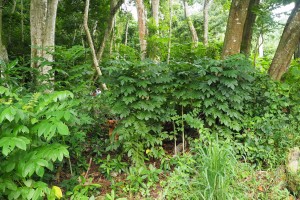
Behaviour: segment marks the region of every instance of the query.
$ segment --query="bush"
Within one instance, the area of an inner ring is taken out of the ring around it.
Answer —
[[[67,91],[55,92],[51,94],[40,94],[42,93],[29,94],[21,98],[7,89],[1,86],[0,89],[0,121],[1,125],[0,130],[0,146],[1,150],[0,159],[0,189],[1,193],[0,197],[7,199],[38,199],[41,197],[46,197],[50,199],[55,199],[53,192],[42,179],[47,170],[53,170],[55,162],[61,162],[65,157],[69,157],[68,147],[63,142],[65,137],[71,133],[67,125],[76,122],[75,112],[72,108],[72,104],[68,99],[73,98],[73,94]]]

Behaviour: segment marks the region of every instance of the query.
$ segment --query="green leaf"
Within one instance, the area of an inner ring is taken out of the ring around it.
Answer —
[[[69,130],[67,125],[66,125],[62,122],[58,122],[57,125],[57,129],[59,134],[62,135],[69,135]]]
[[[29,179],[22,182],[28,187],[31,187],[33,183],[33,180],[31,179]]]
[[[48,161],[47,161],[43,159],[39,159],[36,163],[40,166],[44,167],[48,166]]]
[[[38,122],[38,119],[34,118],[31,119],[31,124],[34,124]]]
[[[71,113],[68,111],[67,110],[64,114],[64,117],[66,121],[70,121],[69,120],[71,117]]]
[[[13,141],[13,137],[4,137],[0,139],[0,148],[2,145],[3,150],[2,148],[2,154],[6,156],[12,151],[14,150],[15,146],[15,142]]]
[[[38,124],[38,135],[39,137],[43,135],[48,131],[46,130],[49,130],[51,126],[51,124],[45,121],[42,122]]]
[[[5,167],[5,172],[12,172],[10,171],[14,170],[16,163],[14,162],[8,162],[8,163]]]
[[[16,145],[19,149],[26,150],[26,142],[21,138],[14,138],[14,141]],[[29,143],[28,141],[27,145]]]
[[[2,123],[4,119],[6,119],[11,122],[14,120],[14,117],[16,113],[16,110],[12,107],[11,106],[7,108],[1,113],[0,118],[0,123]]]
[[[34,173],[35,169],[35,164],[31,162],[27,163],[26,163],[22,172],[22,176],[25,177],[30,176]]]
[[[36,166],[35,173],[36,171],[36,173],[39,177],[43,177],[44,173],[44,168],[40,166]]]

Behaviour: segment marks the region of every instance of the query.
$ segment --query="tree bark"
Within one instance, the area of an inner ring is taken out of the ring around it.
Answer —
[[[8,57],[7,50],[4,44],[3,45],[3,40],[2,36],[3,32],[3,26],[2,22],[3,23],[2,19],[3,5],[3,0],[0,0],[0,61],[8,62],[6,61],[8,61]],[[1,69],[1,65],[0,67]]]
[[[97,53],[97,58],[98,62],[101,62],[103,55],[105,49],[106,43],[110,37],[110,36],[112,32],[114,20],[115,16],[117,12],[121,6],[123,4],[124,0],[111,0],[110,3],[110,15],[107,22],[107,28],[106,28],[104,36],[99,49]]]
[[[204,19],[203,26],[203,42],[204,46],[207,46],[208,44],[208,33],[209,17],[209,10],[210,4],[214,1],[212,0],[206,0],[204,1],[203,12],[203,21]]]
[[[243,33],[243,36],[241,46],[241,53],[243,53],[248,56],[250,55],[251,51],[251,45],[253,33],[253,28],[255,23],[256,17],[256,15],[254,11],[253,10],[259,5],[260,1],[261,0],[250,0],[247,16],[245,22]]]
[[[111,35],[110,40],[109,55],[111,56],[113,51],[114,41],[115,36],[115,32],[116,18],[114,18],[113,22],[113,26]]]
[[[58,0],[31,0],[30,13],[30,18],[31,40],[31,55],[32,61],[31,66],[34,68],[39,68],[39,69],[43,75],[49,75],[49,71],[52,69],[52,65],[40,66],[41,62],[36,60],[38,58],[42,58],[50,62],[54,61],[52,53],[54,51],[55,39],[55,29],[57,8],[58,4]]]
[[[295,59],[300,58],[300,43],[298,43],[296,50],[294,54],[294,57]]]
[[[146,27],[145,10],[143,0],[136,0],[137,13],[138,17],[138,18],[139,36],[141,52],[141,58],[142,60],[145,59],[147,46],[146,38]]]
[[[170,61],[171,47],[172,31],[172,24],[173,12],[172,14],[173,6],[173,0],[169,0],[169,13],[170,17],[169,22],[169,35],[168,48],[167,61],[168,65]]]
[[[190,15],[188,8],[188,4],[187,4],[186,0],[183,0],[184,8],[185,17],[188,23],[189,28],[191,33],[193,45],[194,48],[198,46],[198,40],[199,42],[196,30],[194,26],[191,18]]]
[[[88,18],[89,8],[90,0],[86,0],[85,10],[84,15],[84,29],[86,33],[89,45],[91,50],[93,62],[93,66],[97,74],[97,76],[102,76],[102,73],[99,67],[99,63],[97,57],[92,38],[88,25]],[[105,83],[102,83],[102,86],[104,90],[107,90]]]
[[[232,0],[230,11],[227,24],[223,48],[222,57],[223,58],[227,57],[227,56],[240,53],[242,39],[243,35],[243,31],[246,18],[250,0]]]
[[[155,22],[156,27],[158,28],[159,26],[159,0],[151,0],[152,8],[152,15]]]
[[[270,67],[268,72],[272,79],[276,80],[280,80],[282,76],[286,71],[288,68],[294,53],[300,41],[300,2],[297,2],[286,24],[283,32],[278,46]]]

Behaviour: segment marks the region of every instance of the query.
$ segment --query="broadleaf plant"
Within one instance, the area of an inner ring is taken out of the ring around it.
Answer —
[[[0,148],[0,197],[7,199],[40,199],[41,197],[51,199],[52,191],[47,184],[42,182],[41,179],[44,176],[45,170],[53,170],[54,162],[61,162],[65,157],[69,157],[68,147],[63,144],[64,137],[70,134],[68,126],[70,123],[76,121],[76,117],[72,108],[72,102],[73,94],[67,91],[60,91],[49,94],[36,93],[21,97],[11,91],[7,88],[1,86],[0,89]]]

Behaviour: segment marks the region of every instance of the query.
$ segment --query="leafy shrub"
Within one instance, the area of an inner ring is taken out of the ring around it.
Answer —
[[[283,156],[289,148],[299,144],[299,139],[298,135],[299,131],[299,119],[296,118],[298,112],[293,112],[297,110],[297,106],[291,97],[293,96],[293,92],[292,92],[286,88],[290,88],[284,83],[277,83],[272,81],[267,77],[263,75],[256,75],[256,79],[252,87],[252,99],[248,102],[244,108],[245,110],[245,116],[242,124],[243,128],[242,134],[238,133],[234,135],[237,152],[244,156],[244,158],[251,162],[264,167],[269,166],[274,166],[282,164],[285,161]]]
[[[133,158],[135,163],[143,162],[147,158],[145,154],[146,150],[149,149],[147,156],[159,157],[164,154],[161,150],[162,141],[168,138],[172,138],[174,134],[164,132],[162,128],[163,123],[167,122],[171,122],[174,117],[182,115],[184,119],[191,127],[200,126],[204,128],[215,128],[222,127],[223,132],[227,132],[232,137],[232,131],[240,131],[242,128],[241,124],[244,119],[244,106],[251,98],[251,94],[252,90],[251,85],[254,79],[254,71],[249,61],[245,58],[241,56],[234,56],[224,61],[219,61],[208,59],[204,59],[198,60],[193,63],[181,62],[175,62],[168,65],[161,63],[157,64],[147,60],[140,63],[134,63],[126,61],[113,61],[106,64],[106,72],[109,79],[105,80],[111,88],[102,98],[106,100],[106,104],[111,106],[111,113],[120,119],[117,127],[115,131],[119,136],[119,140],[112,143],[109,149],[115,149],[121,146],[128,156]],[[190,113],[194,112],[192,119]],[[198,113],[194,113],[196,109]]]
[[[0,86],[0,121],[1,125],[0,130],[0,146],[1,150],[0,159],[0,189],[2,198],[13,199],[36,199],[47,196],[54,199],[46,183],[41,182],[46,170],[53,170],[53,164],[58,161],[61,162],[63,158],[69,156],[67,146],[63,144],[64,138],[70,134],[67,124],[76,122],[75,114],[71,104],[68,99],[73,98],[73,94],[67,91],[55,92],[51,94],[45,94],[37,93],[20,98],[15,94],[10,92],[8,89]]]
[[[172,94],[175,101],[184,106],[190,106],[199,108],[204,118],[205,124],[211,127],[218,125],[222,125],[229,128],[229,129],[238,131],[242,129],[239,122],[243,121],[243,108],[245,104],[251,97],[251,83],[254,79],[253,75],[254,71],[249,61],[242,56],[238,55],[223,61],[219,61],[208,59],[194,61],[194,64],[184,63],[179,67],[173,65],[175,75],[174,82],[175,90]]]
[[[109,79],[106,81],[111,88],[102,97],[106,100],[106,104],[111,106],[111,113],[121,120],[119,120],[118,125],[115,131],[119,136],[118,141],[114,141],[110,147],[110,150],[118,148],[121,144],[124,151],[128,156],[132,158],[135,163],[139,165],[146,159],[145,155],[146,149],[150,149],[152,155],[156,158],[163,154],[161,146],[163,140],[167,137],[166,133],[162,132],[162,123],[168,120],[171,112],[173,111],[171,106],[167,106],[168,99],[166,93],[171,87],[170,82],[172,81],[172,77],[166,65],[158,65],[152,62],[147,61],[143,63],[134,63],[126,61],[117,61],[108,63],[111,67],[107,69],[109,73]]]
[[[274,82],[254,69],[249,60],[242,55],[235,55],[221,61],[210,59],[200,59],[193,62],[173,62],[169,65],[162,63],[154,63],[148,60],[143,62],[136,63],[125,61],[113,61],[106,64],[105,72],[110,79],[105,80],[111,88],[102,98],[105,99],[106,104],[111,106],[111,112],[120,121],[114,133],[119,135],[119,140],[110,144],[109,150],[120,148],[136,163],[141,163],[150,157],[160,157],[164,154],[161,148],[162,141],[176,137],[179,130],[189,136],[194,136],[199,132],[217,132],[221,141],[232,141],[239,156],[262,166],[274,165],[279,156],[289,147],[296,144],[300,140],[296,137],[299,130],[297,114],[297,105],[292,99],[293,94],[287,86]],[[163,131],[163,125],[167,123],[172,124],[176,121],[174,131]]]

